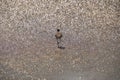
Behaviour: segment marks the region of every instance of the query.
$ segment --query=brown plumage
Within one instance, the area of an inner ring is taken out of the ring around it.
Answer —
[[[61,34],[60,29],[57,29],[57,31],[55,35],[57,42],[58,48],[60,48],[60,44],[62,36],[62,32]]]
[[[56,39],[61,39],[62,37],[62,33],[58,32],[55,34]]]
[[[55,35],[56,39],[61,39],[62,37],[62,32],[61,34],[60,29],[57,29],[57,31]]]

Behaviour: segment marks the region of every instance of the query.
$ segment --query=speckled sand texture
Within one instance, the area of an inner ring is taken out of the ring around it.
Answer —
[[[120,80],[120,0],[0,0],[0,80]],[[60,28],[63,35],[62,44],[65,49],[58,49],[57,46],[55,37],[56,29]]]

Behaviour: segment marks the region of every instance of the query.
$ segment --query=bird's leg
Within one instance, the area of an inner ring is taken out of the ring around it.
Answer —
[[[57,39],[57,44],[59,49],[59,39]]]
[[[58,42],[59,42],[58,46],[60,49],[62,45],[61,44],[61,37]]]

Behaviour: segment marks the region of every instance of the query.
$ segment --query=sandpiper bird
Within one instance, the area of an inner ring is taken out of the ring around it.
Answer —
[[[61,34],[60,29],[57,29],[57,31],[55,35],[57,42],[58,48],[61,48],[60,44],[62,36],[62,32]]]

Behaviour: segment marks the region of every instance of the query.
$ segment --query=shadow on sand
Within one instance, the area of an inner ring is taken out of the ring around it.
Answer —
[[[60,49],[65,49],[65,47],[61,46],[62,47],[57,47]]]

